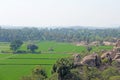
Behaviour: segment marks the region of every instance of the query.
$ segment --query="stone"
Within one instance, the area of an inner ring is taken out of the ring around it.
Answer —
[[[120,59],[120,53],[116,53],[116,54],[113,60]]]
[[[120,47],[120,40],[117,40],[116,45],[116,47]]]
[[[89,55],[84,57],[81,62],[82,65],[95,66],[99,66],[101,62],[101,58],[97,55],[99,54],[93,53],[95,54],[91,54]]]
[[[74,59],[74,62],[80,62],[81,59],[80,54],[75,54],[73,55]]]

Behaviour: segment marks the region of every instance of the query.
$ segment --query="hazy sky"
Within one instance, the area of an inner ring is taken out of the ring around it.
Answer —
[[[96,26],[101,27],[99,26],[106,27],[116,26],[120,25],[120,0],[0,0],[0,25],[10,25],[29,26],[75,26],[73,25],[82,26]]]

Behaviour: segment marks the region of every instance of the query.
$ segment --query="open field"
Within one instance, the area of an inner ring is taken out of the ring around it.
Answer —
[[[74,53],[72,54],[77,53],[81,53],[86,52],[86,46],[77,46],[71,43],[63,43],[51,41],[45,41],[41,42],[33,42],[35,44],[40,48],[36,51],[41,51],[43,53],[72,53],[70,54]],[[113,46],[95,46],[91,47],[93,48],[91,52],[96,52],[102,50],[109,50],[113,48]],[[21,47],[20,50],[27,50],[26,46],[28,46],[26,45],[32,42],[27,42],[28,43],[24,43]],[[51,48],[55,51],[49,51],[49,50]]]
[[[65,43],[53,42],[45,41],[43,42],[34,42],[34,44],[35,44],[40,48],[36,51],[41,51],[41,54],[16,54],[8,53],[0,54],[0,80],[18,80],[23,76],[30,75],[32,70],[35,66],[40,65],[47,71],[47,75],[50,76],[52,66],[56,61],[57,59],[71,56],[72,54],[77,53],[83,54],[85,53],[82,53],[86,51],[86,47],[84,46],[77,46],[69,43]],[[0,52],[3,51],[10,51],[9,43],[0,42]],[[112,46],[97,46],[99,47],[93,46],[93,48],[91,52],[95,51],[95,52],[103,49],[107,50],[112,49]],[[30,43],[29,42],[25,42],[20,48],[19,50],[27,50],[26,46],[28,46],[26,45]],[[49,51],[49,48],[53,48],[54,51]]]
[[[0,56],[0,80],[19,80],[20,78],[21,77],[25,75],[30,75],[31,72],[33,68],[37,65],[40,65],[47,71],[48,77],[50,74],[52,66],[56,61],[58,59],[62,57],[67,57],[71,55],[67,54],[53,54],[55,55],[51,54],[10,54],[8,55],[4,54],[0,54],[1,58]]]
[[[82,53],[86,51],[86,47],[84,46],[77,46],[73,44],[69,43],[63,43],[51,41],[41,41],[43,42],[36,41],[38,42],[34,41],[36,42],[24,42],[24,43],[20,48],[19,50],[27,50],[27,45],[31,43],[35,44],[39,47],[37,51],[43,53]],[[109,50],[113,48],[113,46],[93,46],[92,49],[91,53],[92,52],[94,52],[102,50]],[[9,46],[10,44],[11,43],[4,42],[0,42],[0,54],[2,50],[3,51],[7,51],[5,52],[9,51],[7,52],[11,51]],[[54,51],[49,51],[50,48],[54,49],[52,50]]]
[[[3,51],[10,50],[10,46],[9,48],[10,43],[6,42],[0,42],[0,52]]]

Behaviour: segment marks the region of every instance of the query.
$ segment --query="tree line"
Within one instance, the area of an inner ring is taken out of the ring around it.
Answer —
[[[32,40],[30,41],[38,40],[42,41],[46,40],[51,41],[55,40],[53,41],[64,42],[76,42],[85,41],[89,42],[96,41],[110,41],[115,42],[116,37],[117,38],[120,38],[120,28],[116,28],[112,29],[114,28],[104,29],[94,29],[80,28],[82,29],[78,28],[80,29],[68,28],[60,28],[50,29],[46,28],[42,29],[34,28],[30,28],[14,29],[8,29],[0,28],[0,41],[3,42],[10,42],[17,39],[19,40],[26,41]]]

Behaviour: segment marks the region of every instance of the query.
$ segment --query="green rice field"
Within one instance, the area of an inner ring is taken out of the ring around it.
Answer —
[[[58,59],[63,57],[67,57],[71,55],[67,54],[8,54],[10,55],[6,54],[0,54],[0,80],[20,80],[20,77],[25,76],[30,75],[32,70],[35,66],[40,65],[46,70],[48,76],[50,75],[52,66],[56,61]]]
[[[21,77],[24,76],[30,75],[32,70],[35,66],[40,65],[46,70],[48,76],[52,75],[51,74],[51,70],[52,66],[56,61],[58,59],[68,57],[75,53],[85,54],[84,53],[82,53],[86,51],[86,47],[84,46],[78,46],[68,43],[63,43],[51,41],[52,42],[48,41],[43,41],[45,42],[32,42],[35,44],[39,47],[39,49],[35,51],[41,51],[41,54],[33,54],[29,53],[25,54],[21,54],[5,53],[1,53],[3,51],[11,51],[9,46],[10,44],[11,43],[4,42],[0,42],[0,76],[0,80],[20,80]],[[112,49],[112,46],[101,46],[97,47],[93,46],[92,52],[97,51],[104,49],[107,50]],[[19,50],[27,50],[26,46],[31,42],[25,42],[20,48]],[[49,48],[53,48],[54,51],[49,51]]]

